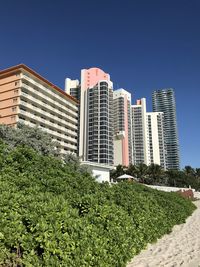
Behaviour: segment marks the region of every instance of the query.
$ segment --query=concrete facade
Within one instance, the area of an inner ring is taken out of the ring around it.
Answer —
[[[81,165],[89,166],[92,171],[92,176],[96,178],[97,181],[101,183],[104,182],[109,182],[110,184],[110,171],[114,169],[114,167],[102,164],[95,163],[91,162],[85,162],[83,161],[82,160]]]
[[[116,167],[119,163],[120,164],[124,166],[127,166],[132,163],[132,133],[131,112],[131,94],[125,90],[123,89],[118,89],[113,92],[113,106],[114,118],[113,116],[114,122],[114,164]]]
[[[79,136],[79,156],[82,161],[87,161],[104,164],[113,165],[113,84],[110,80],[110,75],[106,73],[102,70],[98,68],[82,69],[81,72],[81,80],[80,84],[81,85],[77,84],[77,89],[80,88],[80,113]],[[72,94],[72,90],[71,90],[75,80],[70,80],[69,77],[66,81],[66,91]]]
[[[147,99],[143,98],[141,100],[137,100],[136,105],[132,105],[132,128],[133,148],[133,164],[136,165],[143,163],[148,164],[148,152],[147,131],[146,110],[146,100]]]
[[[37,126],[52,136],[54,140],[58,141],[60,145],[62,154],[71,153],[77,153],[78,123],[78,102],[72,97],[56,86],[51,83],[34,71],[25,65],[21,64],[2,71],[0,71],[0,124],[4,124],[16,127],[19,122],[23,123],[32,127]]]
[[[161,165],[163,169],[166,169],[166,160],[165,153],[166,155],[165,147],[164,128],[163,124],[164,116],[162,112],[146,112],[146,98],[141,98],[143,99],[137,100],[136,105],[132,105],[132,124],[133,146],[133,161],[135,165],[142,163],[149,165],[153,163],[156,164]]]
[[[166,169],[166,154],[165,147],[164,130],[163,126],[164,120],[164,116],[163,112],[148,112],[146,113],[147,123],[147,134],[148,154],[148,158],[147,165],[148,165],[152,163],[160,165],[163,169]]]

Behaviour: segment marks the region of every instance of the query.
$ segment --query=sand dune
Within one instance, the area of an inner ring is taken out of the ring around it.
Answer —
[[[126,267],[180,267],[200,267],[200,201],[196,201],[197,210],[187,219],[185,224],[179,225],[174,227],[172,232],[168,235],[163,236],[157,243],[151,245],[149,244],[146,250],[144,250],[131,261]]]

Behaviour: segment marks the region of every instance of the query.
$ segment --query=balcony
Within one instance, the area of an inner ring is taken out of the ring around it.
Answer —
[[[31,124],[31,126],[36,126],[37,123],[42,124],[44,125],[43,130],[47,131],[48,133],[57,137],[57,138],[61,138],[67,141],[70,141],[76,144],[78,140],[70,136],[66,136],[66,133],[70,133],[68,132],[70,131],[62,127],[57,126],[55,123],[52,123],[35,115],[31,113],[26,111],[20,110],[20,114],[21,114],[26,118],[28,119],[28,121],[26,119],[23,121],[26,125],[27,123],[25,122],[28,122],[29,125]],[[30,119],[36,122],[34,123],[36,124],[29,122]],[[55,129],[55,130],[48,129],[47,127],[51,127]],[[59,129],[61,133],[56,132],[58,131]]]
[[[33,94],[38,95],[36,96],[41,98],[39,99],[37,99],[29,94],[24,92],[21,92],[21,96],[22,95],[27,98],[37,103],[39,102],[41,106],[45,106],[46,105],[47,108],[57,113],[59,113],[63,114],[63,112],[65,112],[72,117],[78,117],[78,107],[76,110],[65,107],[70,105],[67,104],[69,103],[65,103],[61,104],[57,101],[56,101],[51,98],[47,96],[43,93],[39,91],[34,90],[32,87],[25,84],[22,84],[22,88],[24,88],[26,89]],[[60,108],[65,111],[61,112],[59,111],[59,107]],[[53,108],[53,106],[57,106],[58,107],[57,109]],[[47,102],[50,104],[46,104],[43,102]],[[43,100],[40,100],[41,99]]]
[[[32,85],[36,86],[36,87],[41,89],[45,95],[49,94],[52,98],[54,98],[58,101],[59,101],[65,105],[67,104],[68,105],[73,109],[76,111],[77,109],[76,104],[72,104],[69,99],[64,99],[64,97],[61,97],[59,92],[52,88],[53,89],[48,88],[48,86],[46,87],[32,79],[25,75],[23,75],[23,79],[25,79],[25,80],[30,82]]]
[[[36,112],[42,115],[47,117],[50,120],[55,120],[55,124],[59,123],[65,126],[66,127],[71,128],[77,130],[77,127],[73,122],[76,122],[77,125],[78,121],[73,119],[73,120],[72,124],[71,122],[67,122],[67,120],[61,119],[48,112],[45,111],[40,108],[36,107],[29,103],[24,101],[21,98],[20,103],[20,105],[24,106],[26,108],[30,109],[31,113],[35,113]],[[32,97],[28,95],[27,99],[31,100]],[[39,104],[39,101],[35,103]],[[61,113],[62,115],[63,118],[63,113]]]

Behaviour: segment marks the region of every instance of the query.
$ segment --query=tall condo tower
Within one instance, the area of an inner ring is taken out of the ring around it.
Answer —
[[[158,112],[163,112],[164,114],[164,131],[165,135],[166,155],[166,168],[169,169],[179,169],[180,167],[179,148],[178,133],[177,128],[176,107],[175,97],[174,90],[171,88],[167,89],[163,89],[154,91],[152,95],[153,105],[153,111]]]
[[[146,98],[141,98],[143,99],[137,100],[136,105],[132,105],[132,127],[133,149],[133,163],[136,165],[142,163],[146,163],[144,164],[149,165],[152,163],[156,164],[161,165],[163,169],[166,169],[165,154],[165,144],[163,124],[163,112],[146,112]]]
[[[79,102],[80,100],[80,86],[81,88],[79,81],[80,80],[72,80],[68,78],[66,78],[65,81],[65,92],[70,95],[77,99]]]
[[[148,160],[148,156],[147,131],[146,110],[146,100],[147,99],[143,98],[141,100],[137,100],[136,105],[132,105],[132,128],[133,148],[133,161],[134,165],[139,165],[137,164],[143,163],[147,164]]]
[[[80,108],[79,137],[79,155],[83,161],[88,161],[105,164],[112,165],[114,160],[113,151],[113,84],[110,80],[110,75],[106,73],[102,70],[98,68],[92,68],[88,69],[83,69],[81,72],[81,84],[76,80],[66,79],[66,85],[65,90],[70,93],[77,97],[80,101]]]
[[[114,116],[114,165],[116,165],[120,164],[126,166],[127,166],[132,163],[132,138],[131,117],[131,94],[125,90],[123,89],[118,89],[113,92],[113,96]]]
[[[163,112],[148,112],[146,113],[147,127],[147,138],[148,152],[148,156],[147,165],[154,163],[154,164],[158,164],[164,169],[166,169],[166,155],[165,144],[164,131],[163,124],[164,120],[164,116]]]

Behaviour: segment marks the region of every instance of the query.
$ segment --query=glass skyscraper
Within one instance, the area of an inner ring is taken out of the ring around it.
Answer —
[[[153,107],[153,111],[156,112],[163,112],[164,114],[164,129],[165,139],[166,159],[166,168],[169,169],[175,169],[175,170],[180,168],[179,147],[178,132],[177,128],[176,107],[175,96],[174,91],[171,87],[166,89],[162,89],[154,91],[152,95]]]

